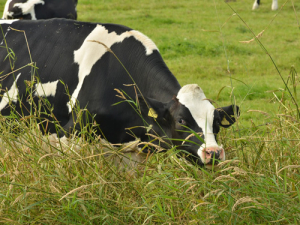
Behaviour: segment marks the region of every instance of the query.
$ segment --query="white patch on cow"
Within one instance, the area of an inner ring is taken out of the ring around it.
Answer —
[[[45,83],[40,83],[36,84],[36,90],[35,94],[36,96],[45,97],[55,96],[57,88],[58,80],[56,81]]]
[[[182,87],[178,93],[177,97],[180,103],[186,106],[190,111],[193,117],[199,126],[203,131],[205,142],[198,150],[198,154],[203,162],[206,160],[202,158],[202,154],[201,153],[204,148],[211,147],[219,147],[215,139],[213,132],[213,127],[214,113],[215,107],[207,100],[205,95],[202,89],[196,84],[190,84]]]
[[[12,0],[8,0],[5,5],[3,13],[2,19],[7,19],[9,15],[10,17],[12,14],[13,13],[9,12],[8,13],[9,5]]]
[[[42,0],[28,0],[27,2],[23,3],[18,3],[14,4],[14,7],[17,7],[21,9],[22,10],[22,14],[30,14],[31,16],[31,20],[36,20],[35,12],[34,10],[34,6],[38,4],[43,4],[44,6],[45,2]]]
[[[12,29],[8,28],[1,43],[0,44],[1,45],[3,45],[5,39],[8,33],[8,32]]]
[[[13,19],[15,20],[0,20],[0,24],[12,24],[14,22],[18,21],[18,19]]]
[[[142,33],[138,31],[134,30],[128,32],[130,33],[134,36],[136,40],[140,41],[144,46],[146,50],[146,55],[148,55],[152,54],[154,50],[157,50],[158,52],[158,49],[154,42],[148,37]]]
[[[135,30],[127,31],[119,35],[114,32],[108,33],[108,31],[105,27],[101,25],[97,25],[95,29],[87,36],[82,45],[78,50],[74,51],[74,62],[79,65],[79,72],[78,77],[79,81],[77,86],[72,95],[70,100],[67,104],[70,113],[76,101],[84,80],[90,73],[94,64],[107,52],[107,48],[100,44],[99,43],[105,44],[108,48],[117,43],[121,43],[123,40],[132,36],[143,44],[146,50],[146,55],[150,55],[154,50],[158,50],[154,43],[147,37],[141,33]],[[97,43],[91,41],[97,41]]]
[[[271,6],[272,10],[277,10],[278,8],[278,1],[277,0],[273,0],[272,4],[272,8]]]
[[[19,77],[20,77],[21,73],[19,73],[16,78],[11,87],[10,90],[9,90],[3,94],[0,104],[0,111],[11,101],[15,103],[16,103],[18,99],[17,99],[19,91],[17,87],[17,84],[16,84]]]
[[[253,5],[252,10],[254,10],[259,8],[259,3],[258,5],[257,0],[255,0]]]
[[[77,13],[77,3],[75,3],[75,10]]]

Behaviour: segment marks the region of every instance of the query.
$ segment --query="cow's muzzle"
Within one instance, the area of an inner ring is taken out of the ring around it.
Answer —
[[[225,153],[223,148],[219,147],[206,147],[202,149],[200,153],[200,157],[203,163],[203,164],[208,165],[217,165],[219,161],[224,161],[225,159]]]

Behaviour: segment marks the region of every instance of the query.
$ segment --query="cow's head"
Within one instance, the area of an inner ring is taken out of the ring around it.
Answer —
[[[141,110],[148,123],[152,124],[152,129],[157,135],[171,138],[173,144],[177,145],[188,153],[187,159],[196,163],[201,166],[206,165],[211,165],[215,159],[214,165],[218,161],[225,161],[225,153],[223,147],[218,145],[216,141],[216,136],[221,126],[226,128],[232,125],[235,121],[234,114],[234,109],[238,110],[237,106],[231,106],[215,109],[213,105],[206,98],[201,88],[197,85],[187,85],[182,87],[177,96],[167,103],[163,103],[150,98],[146,98],[147,105],[142,97],[139,98]]]
[[[142,116],[147,123],[151,125],[151,131],[149,128],[147,133],[151,133],[156,136],[161,138],[156,140],[151,140],[152,143],[162,146],[164,148],[169,149],[171,146],[171,144],[180,145],[182,149],[191,154],[195,157],[198,158],[197,152],[199,148],[203,143],[200,138],[195,137],[198,135],[201,136],[203,132],[194,119],[188,108],[181,104],[175,96],[170,102],[165,103],[149,98],[139,96],[139,103]],[[196,133],[196,136],[192,134],[191,129]],[[144,152],[151,151],[150,149],[145,149]],[[182,144],[184,142],[189,143],[187,144]]]
[[[197,158],[193,157],[189,159],[196,162],[200,165],[211,165],[214,159],[221,161],[225,161],[225,152],[222,146],[217,144],[216,137],[218,133],[221,126],[226,128],[232,125],[235,121],[235,116],[237,116],[239,108],[236,106],[231,105],[226,107],[218,108],[216,109],[206,97],[202,89],[198,85],[194,84],[190,84],[182,87],[178,93],[177,97],[180,103],[188,108],[197,124],[201,129],[203,133],[203,138],[205,142],[198,148],[196,154],[193,151],[193,156],[199,157]]]

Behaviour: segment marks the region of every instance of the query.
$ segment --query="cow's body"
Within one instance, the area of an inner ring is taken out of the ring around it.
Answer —
[[[272,0],[272,4],[271,9],[273,10],[277,10],[278,8],[278,0]],[[253,10],[258,9],[260,4],[261,4],[260,1],[261,0],[255,0],[252,8]]]
[[[52,20],[28,21],[17,21],[5,22],[10,24],[2,24],[8,46],[14,51],[17,58],[14,68],[20,68],[31,62],[23,33],[12,30],[9,26],[18,30],[25,30],[33,62],[37,62],[38,72],[33,95],[37,105],[40,97],[47,98],[53,107],[53,113],[63,128],[67,131],[74,126],[76,118],[72,112],[77,102],[81,109],[85,108],[91,113],[101,129],[100,133],[112,143],[121,143],[130,141],[134,139],[133,134],[145,141],[149,141],[148,130],[150,123],[154,134],[171,138],[186,139],[190,133],[178,132],[178,130],[189,130],[180,125],[185,125],[191,129],[204,134],[205,144],[195,137],[189,139],[196,143],[186,142],[182,148],[189,152],[199,165],[210,163],[214,153],[217,159],[224,160],[225,156],[224,150],[216,142],[214,133],[218,133],[223,118],[227,118],[227,124],[222,124],[226,127],[234,122],[232,106],[225,108],[227,115],[216,110],[206,98],[202,90],[196,85],[181,86],[165,64],[155,44],[147,37],[139,32],[120,25],[86,23],[60,19],[50,19]],[[0,110],[3,115],[9,115],[11,108],[7,106],[11,103],[16,106],[16,110],[20,113],[21,109],[17,101],[17,95],[21,96],[23,113],[28,115],[30,106],[26,99],[26,86],[23,80],[32,80],[32,67],[26,67],[3,79],[0,106]],[[145,97],[148,104],[157,113],[156,119],[149,117],[148,109],[142,97],[138,98],[140,103],[141,113],[145,121],[132,109],[132,105],[125,102],[112,106],[115,103],[122,101],[115,89],[122,90],[135,102],[137,90],[134,86],[125,86],[134,83],[126,71],[128,71]],[[4,60],[7,54],[5,47],[0,49],[0,61],[5,63],[0,63],[0,69],[5,75],[12,70],[8,59]],[[56,132],[55,126],[50,123],[47,127],[47,131]],[[111,49],[118,59],[108,50]],[[157,125],[157,120],[164,131]],[[126,70],[122,67],[120,62],[125,66]],[[160,141],[154,141],[157,145]]]
[[[77,0],[7,0],[3,13],[2,19],[27,19],[31,20],[42,19],[58,18],[77,19],[77,13],[76,8],[77,4]]]

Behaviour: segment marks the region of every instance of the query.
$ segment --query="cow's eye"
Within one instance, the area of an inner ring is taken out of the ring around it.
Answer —
[[[178,121],[180,124],[185,125],[186,125],[185,119],[184,121],[181,117]]]

